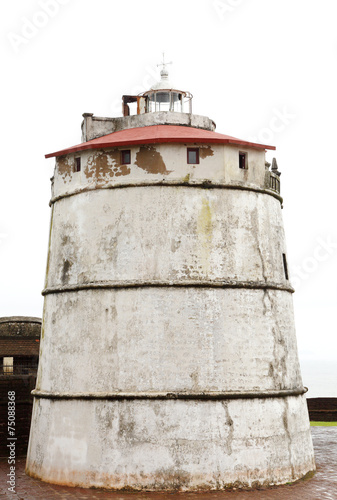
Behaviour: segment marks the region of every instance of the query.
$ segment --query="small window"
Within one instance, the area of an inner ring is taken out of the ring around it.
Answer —
[[[283,253],[282,255],[283,259],[283,263],[285,278],[287,281],[289,278],[288,269],[287,265],[286,254]]]
[[[75,160],[75,172],[77,172],[81,171],[81,159],[80,157],[76,157]]]
[[[3,374],[8,375],[13,373],[14,357],[4,357],[3,360]]]
[[[131,162],[131,151],[129,150],[122,150],[121,153],[121,164],[125,165],[126,164],[130,164]]]
[[[242,169],[247,169],[248,167],[247,157],[247,153],[241,152],[239,152],[239,168]]]
[[[199,164],[199,148],[187,148],[187,163],[190,164]]]

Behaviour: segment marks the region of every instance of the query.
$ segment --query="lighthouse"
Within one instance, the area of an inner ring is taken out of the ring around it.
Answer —
[[[274,146],[253,143],[216,132],[213,120],[192,113],[192,95],[170,84],[167,65],[163,63],[160,81],[142,95],[123,95],[121,118],[101,118],[85,112],[82,125],[82,143],[45,156],[56,158],[55,173],[52,182],[51,217],[40,356],[26,469],[27,474],[51,483],[87,487],[158,491],[222,490],[232,486],[251,487],[283,484],[297,480],[315,469],[308,414],[298,358],[292,298],[281,209],[280,171],[266,163],[265,152]]]

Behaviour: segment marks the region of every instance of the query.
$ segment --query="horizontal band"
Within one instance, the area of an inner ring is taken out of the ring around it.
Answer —
[[[53,393],[44,391],[34,390],[31,393],[35,398],[75,400],[215,400],[240,399],[271,398],[276,398],[294,396],[305,394],[308,389],[304,387],[289,390],[267,391],[217,392],[204,392],[198,393],[176,392],[144,392],[126,393],[120,392],[112,393],[108,392],[104,393]]]
[[[269,282],[234,281],[230,280],[222,281],[209,281],[187,280],[179,282],[164,281],[161,281],[116,281],[96,282],[52,287],[46,288],[42,291],[42,295],[71,292],[84,290],[99,289],[118,289],[141,288],[159,287],[166,288],[233,288],[246,289],[279,290],[293,293],[294,289],[288,284]]]
[[[82,189],[73,190],[73,192],[53,197],[50,201],[50,205],[64,198],[66,198],[91,191],[98,191],[104,189],[134,188],[137,187],[154,187],[158,186],[163,187],[177,186],[194,188],[209,189],[229,189],[249,191],[270,195],[280,201],[281,205],[283,204],[283,198],[276,192],[272,190],[257,187],[238,184],[215,183],[208,180],[182,182],[179,180],[176,181],[172,180],[169,181],[161,180],[162,181],[129,183],[118,183],[106,186],[89,186]]]

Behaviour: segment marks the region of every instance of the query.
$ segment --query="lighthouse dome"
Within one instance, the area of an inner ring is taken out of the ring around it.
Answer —
[[[169,79],[169,73],[166,67],[162,67],[164,68],[160,71],[161,80],[153,85],[150,90],[164,90],[171,89],[175,88],[171,81]]]

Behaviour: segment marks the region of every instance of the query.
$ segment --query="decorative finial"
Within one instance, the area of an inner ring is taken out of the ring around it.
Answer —
[[[276,158],[273,158],[272,163],[271,171],[275,174],[279,176],[281,175],[281,173],[278,169],[278,167],[277,163]]]
[[[165,52],[163,52],[163,62],[159,64],[157,64],[157,67],[162,66],[163,66],[162,70],[161,70],[160,74],[163,80],[164,79],[168,79],[168,70],[166,68],[167,65],[172,64],[172,60],[171,62],[165,62]]]

